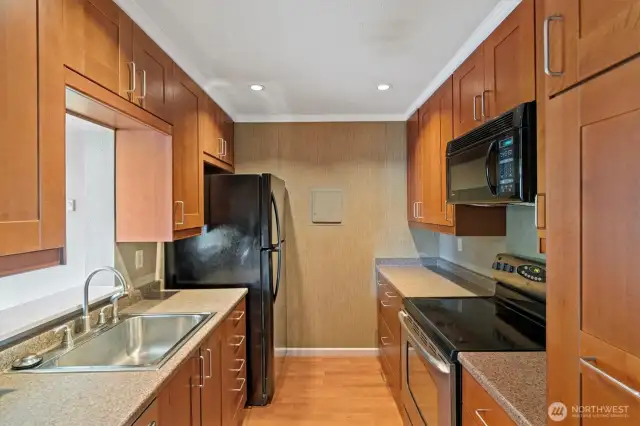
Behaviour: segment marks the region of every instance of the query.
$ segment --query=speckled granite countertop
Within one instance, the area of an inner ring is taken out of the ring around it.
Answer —
[[[247,289],[218,289],[214,290],[182,290],[167,300],[143,300],[124,311],[130,313],[142,312],[156,313],[217,312],[214,316],[201,327],[159,370],[138,372],[63,373],[47,374],[0,374],[0,425],[5,426],[68,426],[72,425],[93,426],[115,426],[131,424],[142,412],[168,378],[218,325],[247,292]]]
[[[460,353],[459,360],[464,367],[478,382],[498,403],[518,426],[546,426],[546,352],[507,352],[503,353],[483,352],[470,352],[468,353]]]
[[[401,293],[402,297],[474,297],[479,295],[430,270],[420,265],[393,266],[383,265],[378,265],[377,270]]]

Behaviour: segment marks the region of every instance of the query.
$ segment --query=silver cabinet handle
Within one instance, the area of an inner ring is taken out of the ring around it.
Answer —
[[[424,217],[422,215],[422,210],[423,202],[419,201],[420,202],[417,202],[418,211],[418,215],[417,218],[419,219],[423,219]]]
[[[544,70],[546,75],[553,77],[563,76],[563,71],[552,71],[550,67],[550,21],[562,21],[564,16],[558,15],[552,15],[547,17],[544,21],[543,28],[543,33],[544,61]]]
[[[611,383],[619,387],[636,398],[640,400],[640,392],[634,389],[610,375],[599,368],[592,364],[597,361],[596,357],[581,357],[580,362],[585,366],[605,379]]]
[[[143,79],[142,84],[142,95],[138,97],[139,100],[143,100],[146,98],[147,92],[147,77],[146,70],[143,69],[142,72]]]
[[[219,144],[219,149],[218,156],[222,157],[223,155],[224,157],[224,142],[223,138],[218,138]]]
[[[136,66],[135,62],[129,62],[128,65],[130,65],[130,77],[131,75],[130,89],[125,92],[128,93],[134,94],[136,90]]]
[[[535,228],[538,229],[538,194],[536,194],[534,200],[534,211],[535,209],[534,216],[534,220]]]
[[[200,368],[200,384],[199,384],[193,387],[203,388],[204,386],[205,375],[204,370],[204,358],[201,354],[198,358],[199,358]]]
[[[380,339],[381,342],[383,346],[387,346],[391,345],[391,343],[387,343],[386,344],[385,339],[389,339],[390,338],[386,337],[381,336]]]
[[[385,304],[385,302],[384,301],[380,301],[381,305],[384,307],[389,307],[393,305],[390,304]]]
[[[239,313],[238,317],[232,318],[232,320],[237,321],[239,321],[244,317],[245,313],[244,311],[237,311],[233,313]]]
[[[213,374],[212,363],[212,350],[207,348],[206,351],[208,353],[209,361],[209,375],[204,377],[207,379],[211,379]]]
[[[485,94],[489,92],[488,90],[483,90],[481,96],[481,116],[484,118],[488,118],[486,114],[485,107]]]
[[[416,219],[417,219],[417,212],[416,208],[417,204],[415,201],[413,204],[413,218]]]
[[[157,426],[157,422],[156,421],[152,421],[148,426]]]
[[[176,225],[184,225],[185,215],[185,211],[184,202],[182,201],[177,201],[174,203],[181,205],[181,220],[178,222],[176,222]]]
[[[477,103],[477,99],[482,97],[480,96],[482,95],[475,95],[473,98],[473,117],[474,121],[478,122],[482,120],[478,119],[477,112],[477,107],[476,109]]]
[[[446,200],[444,201],[444,205],[445,221],[448,222],[449,222],[448,213],[448,208]]]
[[[239,339],[241,340],[237,343],[230,344],[231,346],[240,347],[244,341],[245,340],[245,336],[237,336],[237,335],[233,337],[241,338]]]
[[[241,366],[239,368],[235,369],[229,369],[229,371],[235,372],[239,372],[243,369],[245,364],[245,360],[243,359],[235,359],[235,361],[239,361],[241,362]]]
[[[226,139],[223,139],[223,156],[226,157],[227,155],[227,143]]]
[[[389,298],[395,298],[399,296],[395,295],[391,292],[386,292],[383,294]]]
[[[485,426],[489,426],[484,419],[481,414],[482,412],[486,412],[491,410],[485,409],[476,409],[475,412],[475,414],[482,423]]]
[[[240,381],[242,381],[242,384],[240,388],[230,389],[234,392],[242,392],[244,388],[245,382],[246,384],[246,379],[242,378],[238,378],[235,380]]]

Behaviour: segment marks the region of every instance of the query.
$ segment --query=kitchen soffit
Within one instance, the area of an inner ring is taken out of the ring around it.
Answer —
[[[337,121],[369,121],[404,120],[424,101],[518,4],[520,0],[342,0],[276,0],[272,1],[250,0],[231,1],[217,0],[115,0],[119,5],[199,84],[238,122]],[[382,92],[376,86],[382,82],[390,83],[393,89]],[[265,85],[264,91],[251,91],[248,86],[255,83]]]

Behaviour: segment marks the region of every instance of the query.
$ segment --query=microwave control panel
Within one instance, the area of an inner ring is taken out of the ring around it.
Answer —
[[[499,178],[497,190],[498,194],[512,194],[516,192],[517,188],[516,187],[517,183],[516,156],[513,136],[498,142],[498,178]]]

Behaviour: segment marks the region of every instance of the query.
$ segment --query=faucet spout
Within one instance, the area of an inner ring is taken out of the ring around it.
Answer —
[[[93,278],[100,272],[110,272],[114,274],[119,283],[122,288],[120,293],[120,297],[125,296],[130,294],[131,290],[122,274],[113,267],[105,266],[92,271],[87,277],[84,284],[82,314],[83,332],[88,332],[91,328],[91,322],[89,312],[89,286]]]

